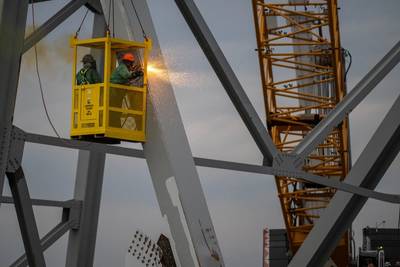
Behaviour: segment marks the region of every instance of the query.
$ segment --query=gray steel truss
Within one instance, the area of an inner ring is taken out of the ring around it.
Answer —
[[[400,61],[400,42],[395,46],[356,86],[344,99],[299,145],[292,154],[279,153],[255,110],[200,13],[193,0],[175,0],[177,5],[265,159],[264,166],[193,157],[189,145],[170,83],[150,76],[147,124],[148,141],[141,150],[58,138],[28,133],[12,126],[21,55],[54,29],[80,7],[84,5],[95,13],[93,36],[101,36],[106,28],[102,11],[108,4],[102,6],[99,0],[72,0],[24,41],[28,0],[0,1],[0,78],[2,82],[0,89],[0,203],[14,204],[16,209],[26,254],[15,261],[12,267],[22,266],[45,267],[43,252],[69,230],[66,267],[88,267],[93,265],[105,159],[106,154],[112,154],[146,159],[162,214],[167,218],[171,230],[174,252],[182,267],[199,266],[224,266],[223,260],[202,188],[195,166],[199,166],[281,176],[288,176],[335,188],[339,190],[293,259],[290,266],[323,266],[340,237],[350,225],[368,198],[394,203],[400,203],[400,196],[373,191],[400,149],[400,101],[399,97],[350,172],[345,183],[300,171],[302,161],[326,136],[394,67]],[[66,201],[31,199],[21,165],[22,156],[25,142],[79,149],[74,199]],[[60,223],[40,240],[33,211],[32,205],[61,207],[63,211]],[[126,38],[133,38],[140,30],[130,0],[117,1],[116,16],[123,20],[115,25],[119,35],[122,31]],[[146,32],[153,41],[153,51],[150,58],[165,67],[150,12],[145,0],[133,0]],[[5,173],[8,178],[13,198],[1,196]],[[35,0],[32,2],[41,2],[46,0]]]
[[[329,179],[327,178],[301,171],[291,167],[281,166],[264,166],[242,163],[211,159],[197,157],[193,157],[196,166],[221,169],[252,173],[279,176],[289,176],[302,179],[314,183],[337,189],[342,191],[391,203],[400,203],[400,195],[387,194],[374,191],[347,183]],[[143,150],[93,143],[82,141],[70,140],[30,133],[25,133],[26,142],[76,149],[81,149],[96,152],[100,152],[115,155],[145,159],[146,158]]]
[[[1,38],[0,45],[0,79],[1,83],[0,90],[0,196],[2,195],[8,156],[14,111],[19,77],[21,56],[22,52],[27,14],[28,6],[28,0],[18,0],[12,1],[0,0],[0,34]]]
[[[317,183],[339,189],[348,192],[354,193],[364,198],[375,198],[384,201],[395,203],[400,203],[400,196],[380,193],[362,187],[358,187],[350,183],[345,183],[331,180],[304,172],[293,169],[291,171],[286,168],[262,166],[202,158],[195,157],[194,162],[199,166],[225,169],[271,175],[289,175],[295,177],[302,178],[308,181]],[[101,155],[106,153],[130,157],[145,158],[144,154],[142,150],[133,149],[93,143],[63,139],[35,134],[25,133],[21,133],[22,131],[17,128],[14,129],[24,141],[41,144],[48,145],[87,150],[86,153],[91,153]],[[71,202],[50,201],[42,200],[32,200],[32,205],[58,206],[66,208],[71,207]],[[99,189],[99,183],[93,182],[92,189],[100,194]],[[12,203],[12,199],[3,197],[2,200],[3,203]],[[43,249],[48,248],[42,240]],[[18,166],[18,159],[15,159],[16,164],[13,166]],[[94,174],[92,177],[101,177]],[[77,188],[83,188],[83,186],[77,186]],[[281,173],[290,171],[292,173]],[[77,203],[78,199],[72,203]],[[163,170],[162,166],[158,169]],[[12,265],[15,266],[24,266],[22,265]],[[87,167],[86,171],[90,170]]]
[[[227,93],[260,150],[264,157],[264,160],[267,165],[272,165],[273,159],[278,151],[268,133],[257,113],[240,83],[225,57],[223,53],[203,18],[195,3],[191,0],[175,0],[177,5],[211,65],[225,89]]]
[[[40,240],[40,246],[36,245],[38,249],[41,245],[41,249],[44,251],[48,248],[60,238],[67,232],[72,229],[78,229],[80,224],[80,217],[82,205],[81,201],[72,200],[64,201],[60,201],[37,199],[31,199],[31,205],[36,206],[59,207],[63,209],[61,221]],[[20,257],[13,263],[9,266],[14,267],[24,267],[28,265],[28,261],[27,254],[25,254]],[[9,204],[15,204],[14,197],[0,197],[0,203]],[[14,127],[14,131],[16,130]],[[20,141],[24,142],[23,140]]]
[[[12,172],[7,172],[10,187],[19,224],[21,231],[22,238],[29,266],[38,267],[42,267],[46,266],[44,256],[42,250],[35,218],[33,212],[32,203],[30,197],[28,188],[22,168],[21,166],[18,169]]]
[[[2,195],[8,151],[10,144],[10,137],[14,112],[18,84],[21,56],[72,14],[80,7],[85,4],[92,11],[99,11],[99,4],[98,0],[73,0],[52,17],[28,37],[24,39],[28,6],[31,0],[18,0],[12,1],[0,0],[0,34],[2,37],[0,44],[0,79],[2,82],[0,89],[0,196]],[[36,3],[42,1],[32,1]]]
[[[72,200],[63,202],[57,203],[57,201],[52,201],[40,200],[36,201],[32,199],[32,204],[35,205],[46,206],[63,207],[62,217],[60,223],[58,224],[51,230],[40,240],[41,249],[44,251],[52,245],[59,239],[67,232],[72,229],[78,229],[80,222],[81,202]],[[27,255],[25,253],[15,261],[10,267],[24,267],[28,265]],[[13,203],[12,199],[9,203]]]
[[[366,202],[368,198],[351,194],[346,192],[337,192],[321,216],[292,260],[289,266],[322,266],[327,260],[329,256],[336,246],[344,232],[350,227],[352,222]],[[378,128],[346,178],[347,182],[363,188],[374,189],[377,185],[400,150],[400,96],[396,101]]]
[[[80,153],[80,165],[78,169],[77,185],[75,195],[75,199],[85,199],[85,211],[81,226],[86,226],[87,230],[79,231],[80,226],[79,222],[80,210],[64,207],[62,219],[60,223],[40,240],[32,207],[34,203],[30,198],[28,189],[21,165],[24,142],[23,132],[15,128],[13,132],[11,131],[18,81],[21,55],[34,45],[42,38],[61,23],[82,5],[86,4],[92,10],[96,10],[95,1],[72,1],[24,41],[28,1],[0,1],[1,22],[0,27],[0,32],[2,39],[0,43],[1,55],[0,65],[1,71],[0,77],[4,82],[0,92],[1,99],[0,112],[0,165],[0,193],[2,193],[4,173],[6,171],[10,186],[21,232],[26,254],[20,257],[12,266],[27,266],[41,267],[46,265],[42,252],[69,230],[75,230],[71,231],[68,254],[71,263],[76,258],[82,266],[91,266],[90,259],[88,265],[80,263],[81,258],[93,258],[96,233],[98,229],[93,224],[97,226],[96,207],[96,202],[99,202],[101,194],[96,192],[96,188],[101,187],[102,183],[92,180],[102,176],[105,155],[84,151]],[[80,252],[85,253],[86,257],[81,257],[73,248],[80,247]],[[40,199],[41,204],[52,204]],[[89,160],[85,161],[85,156],[89,153]],[[83,172],[86,166],[89,171],[88,173]],[[67,262],[68,266],[79,266],[74,265]],[[104,32],[104,22],[101,26]],[[2,202],[6,199],[2,198]]]
[[[331,180],[315,175],[293,169],[289,170],[286,168],[262,166],[210,159],[194,157],[194,161],[197,166],[232,170],[255,173],[273,175],[288,175],[335,188],[342,191],[354,193],[364,198],[375,198],[383,201],[395,203],[400,203],[400,196],[380,193],[361,187],[356,186],[351,183],[345,183]],[[142,150],[86,142],[63,139],[35,134],[25,133],[14,126],[14,132],[19,133],[12,135],[22,140],[27,142],[77,149],[82,149],[80,153],[86,152],[86,155],[95,154],[100,155],[111,154],[130,157],[145,158],[144,154]],[[69,224],[75,225],[74,231],[78,230],[80,224],[75,223],[78,221],[84,221],[84,219],[78,220],[79,216],[85,216],[83,210],[81,215],[80,203],[86,200],[80,201],[77,197],[74,201],[53,201],[33,199],[31,204],[45,206],[57,206],[70,209],[75,206],[74,215]],[[62,236],[65,226],[58,225],[55,229],[55,234],[51,233],[47,234],[53,237],[51,240],[55,241],[54,236]],[[98,182],[92,182],[92,191],[98,191],[94,195],[101,194],[99,188],[102,185]],[[45,236],[41,242],[44,251],[51,244]],[[6,203],[13,203],[12,198],[3,197],[1,202]],[[24,265],[14,265],[17,263],[24,263],[26,258],[22,257],[12,266],[26,266]],[[17,167],[19,161],[18,157],[12,157],[15,164],[11,166]],[[90,169],[82,162],[81,166],[86,166],[84,172]],[[101,179],[100,175],[91,175],[91,177],[97,177]],[[91,242],[93,243],[95,239],[91,234]],[[76,186],[82,190],[85,186]],[[84,174],[77,177],[86,177]],[[162,166],[158,169],[163,170]],[[80,173],[81,167],[78,167]],[[79,179],[77,182],[85,179]],[[85,205],[91,206],[89,203]]]
[[[45,262],[40,242],[38,231],[28,188],[24,173],[22,169],[21,164],[25,144],[23,131],[17,129],[13,129],[11,136],[10,149],[9,149],[6,172],[15,208],[23,242],[26,253],[27,260],[30,266],[45,266]]]

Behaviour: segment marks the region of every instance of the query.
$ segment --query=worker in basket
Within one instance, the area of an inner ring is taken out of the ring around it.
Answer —
[[[143,76],[143,72],[139,63],[137,65],[134,54],[130,53],[125,53],[122,57],[120,62],[117,68],[112,72],[111,77],[111,83],[127,85],[131,85],[134,81]]]
[[[139,86],[140,81],[144,74],[141,68],[141,65],[136,63],[134,54],[130,53],[126,53],[122,55],[121,59],[117,68],[112,72],[110,82],[114,84],[128,85],[135,86]],[[112,106],[118,107],[124,109],[130,109],[132,104],[132,99],[130,99],[129,95],[124,93],[124,91],[114,89],[110,89],[110,102]],[[134,117],[123,112],[121,115],[115,114],[110,115],[110,121],[112,121],[120,123],[120,127],[125,129],[136,130],[137,126],[136,121]]]
[[[82,60],[83,66],[81,70],[80,69],[76,76],[77,81],[77,85],[93,84],[100,83],[101,79],[99,74],[97,70],[96,62],[92,55],[88,54],[82,58]]]

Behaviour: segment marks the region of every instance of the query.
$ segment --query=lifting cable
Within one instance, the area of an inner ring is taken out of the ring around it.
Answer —
[[[114,0],[109,0],[108,11],[108,17],[106,23],[107,31],[112,34],[112,35],[115,39],[115,9]],[[111,18],[112,20],[112,33],[110,28],[111,22]]]
[[[143,37],[147,42],[148,38],[147,35],[145,31],[141,20],[134,3],[133,0],[130,0],[132,6],[134,10],[135,14],[140,26],[142,33]],[[139,61],[142,66],[142,60],[140,56],[140,54],[138,55],[139,57]],[[148,80],[147,86],[149,90],[150,88],[150,82]]]
[[[134,10],[135,14],[140,26],[142,33],[143,37],[147,42],[148,38],[147,35],[145,31],[141,20],[134,3],[133,0],[130,0],[132,6]],[[149,91],[151,87],[150,82],[148,79],[147,84],[147,88]],[[139,59],[141,64],[142,64],[141,61],[140,55],[139,54]]]
[[[134,10],[135,14],[140,26],[142,33],[143,37],[147,42],[148,38],[147,35],[144,29],[143,25],[137,12],[137,10],[133,2],[133,0],[130,0],[132,6]],[[138,56],[140,65],[142,65],[142,59],[139,52]],[[123,122],[121,127],[125,127],[124,126],[127,121],[128,117],[126,118],[125,118],[124,122]],[[147,81],[147,88],[150,89],[150,83],[151,82]],[[128,103],[126,101],[125,97],[123,100],[126,106]],[[133,32],[133,38],[135,34]],[[115,0],[111,0],[113,1]]]
[[[107,31],[110,32],[110,27],[109,29],[110,24],[111,8],[112,0],[109,0],[108,13],[108,18],[106,23],[107,25],[106,24],[107,28]]]
[[[138,21],[142,32],[143,37],[147,42],[148,38],[147,35],[145,31],[141,20],[139,16],[135,5],[133,1],[134,0],[130,0],[130,2],[134,10],[135,14],[136,17]],[[139,53],[138,55],[137,55],[139,59],[140,65],[142,65],[142,59]],[[135,38],[135,35],[133,31],[132,33],[134,38]],[[115,0],[111,0],[113,1]]]
[[[49,114],[44,96],[43,88],[42,85],[41,78],[39,70],[39,65],[38,60],[37,47],[35,43],[34,48],[35,64],[38,81],[41,94],[42,104],[48,121],[51,127],[58,138],[61,138],[60,134],[59,134],[54,125],[51,119]],[[32,10],[32,17],[33,31],[37,30],[36,29],[35,22],[34,1],[31,2]]]
[[[115,39],[115,9],[114,0],[112,0],[112,26],[113,30],[112,34]]]
[[[82,26],[88,14],[89,10],[88,8],[87,8],[86,12],[77,30],[75,34],[75,38],[77,38],[80,32]]]
[[[37,51],[37,47],[35,43],[34,48],[35,66],[41,95],[42,103],[45,113],[47,119],[53,131],[58,138],[62,141],[68,144],[71,144],[70,140],[68,140],[64,141],[64,140],[59,133],[53,123],[50,117],[47,107],[44,95],[44,92],[41,79],[39,68],[38,56]],[[32,8],[32,22],[33,30],[34,32],[36,30],[35,19],[34,2],[35,1],[31,0],[30,1]],[[89,10],[88,9],[76,33],[77,34],[79,34],[80,29],[84,21]],[[77,146],[78,148],[82,148],[91,146],[91,144],[88,144],[83,146],[81,145]]]
[[[141,21],[136,9],[135,4],[134,6],[133,0],[130,0],[132,6],[134,10],[135,14],[137,18],[142,31],[143,36],[146,41],[148,39],[145,30],[144,32],[144,28]]]
[[[352,56],[349,50],[348,50],[344,48],[342,48],[344,53],[344,57],[347,58],[347,57],[349,58],[349,62],[347,68],[345,69],[345,73],[344,78],[346,82],[347,80],[347,76],[352,64]]]

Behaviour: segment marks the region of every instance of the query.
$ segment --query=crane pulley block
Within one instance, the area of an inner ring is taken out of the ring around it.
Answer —
[[[70,134],[71,138],[106,143],[117,143],[121,141],[146,142],[146,102],[148,78],[147,73],[147,64],[149,52],[151,48],[151,40],[147,39],[142,42],[137,42],[110,37],[109,33],[104,37],[80,40],[75,37],[71,38],[71,46],[73,50],[71,130]],[[82,57],[83,67],[77,72],[78,59]],[[97,69],[97,62],[101,67]]]

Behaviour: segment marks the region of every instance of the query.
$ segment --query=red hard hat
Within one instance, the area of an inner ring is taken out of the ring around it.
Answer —
[[[125,60],[133,62],[135,61],[135,56],[131,53],[127,53],[123,55],[122,59]]]

